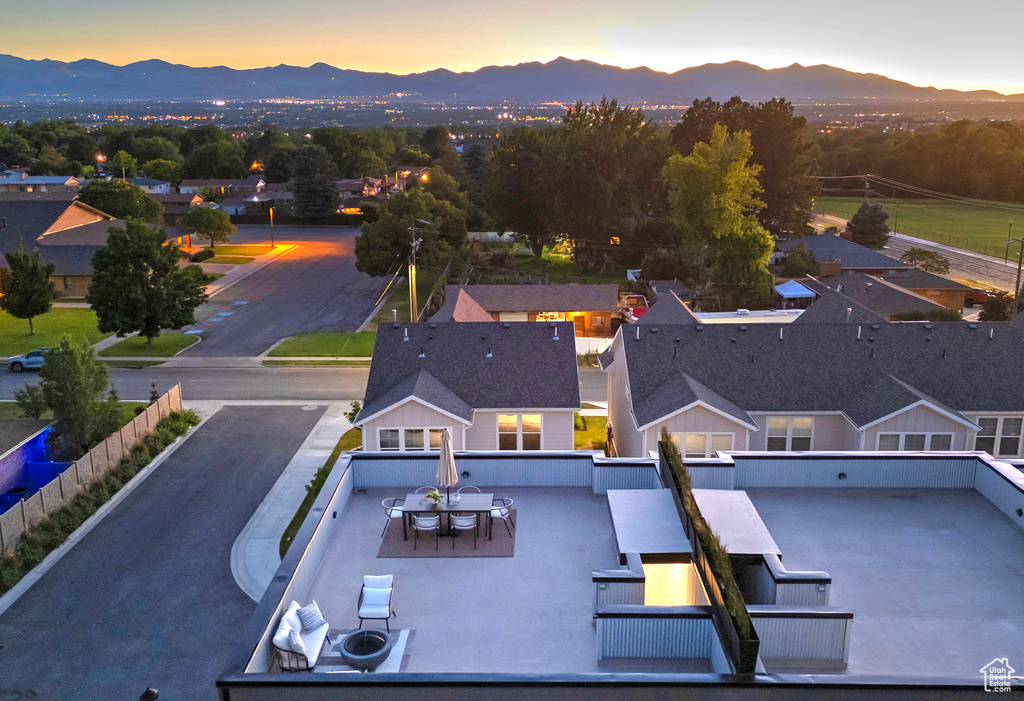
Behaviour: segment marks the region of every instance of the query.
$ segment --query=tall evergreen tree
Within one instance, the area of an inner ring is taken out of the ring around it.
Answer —
[[[33,318],[49,311],[55,295],[55,285],[50,279],[55,270],[55,265],[43,262],[39,251],[34,251],[31,255],[23,252],[9,252],[5,254],[8,269],[0,269],[0,308],[15,318],[29,320],[30,335],[34,335]]]
[[[858,210],[850,220],[847,228],[851,232],[853,242],[869,248],[880,249],[884,247],[889,238],[889,227],[887,223],[889,217],[881,204],[873,204],[865,199]]]
[[[325,218],[337,212],[340,205],[340,197],[334,182],[337,178],[338,170],[325,147],[313,145],[295,151],[292,171],[294,175],[293,190],[296,216],[305,219]]]

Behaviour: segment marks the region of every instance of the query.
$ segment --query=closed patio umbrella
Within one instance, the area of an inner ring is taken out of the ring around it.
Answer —
[[[437,474],[438,486],[446,488],[446,494],[450,502],[450,487],[458,484],[458,477],[452,445],[452,439],[449,431],[446,427],[443,431]]]

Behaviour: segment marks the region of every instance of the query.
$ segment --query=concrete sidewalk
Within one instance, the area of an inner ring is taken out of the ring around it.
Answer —
[[[353,426],[343,415],[350,407],[349,401],[331,403],[235,541],[231,553],[231,571],[239,587],[253,600],[259,601],[281,562],[279,551],[281,537],[307,493],[306,486],[320,467],[325,464],[341,436]],[[204,412],[213,409],[203,406]]]

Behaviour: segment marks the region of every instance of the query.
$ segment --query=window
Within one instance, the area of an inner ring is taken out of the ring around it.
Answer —
[[[880,433],[877,440],[877,451],[905,451],[918,452],[927,450],[932,451],[951,451],[953,434],[949,433]]]
[[[540,414],[498,414],[498,450],[541,450],[542,418]]]
[[[727,451],[732,449],[733,434],[729,433],[672,433],[671,438],[672,442],[685,458],[701,458],[710,457],[719,451]]]
[[[1023,417],[980,417],[977,422],[980,427],[975,440],[975,450],[983,451],[995,456],[1018,456],[1020,452]]]
[[[378,430],[378,443],[380,451],[422,451],[427,449],[434,450],[440,450],[444,428],[388,428]],[[424,442],[429,438],[429,446]]]
[[[379,429],[379,448],[381,451],[390,450],[400,450],[399,435],[399,431],[396,429]]]
[[[771,451],[810,451],[813,429],[813,417],[768,417],[766,424],[766,450]]]

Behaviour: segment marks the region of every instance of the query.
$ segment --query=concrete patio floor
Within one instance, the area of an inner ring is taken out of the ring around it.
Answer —
[[[531,673],[625,671],[711,671],[702,661],[618,661],[599,664],[593,608],[594,597],[591,570],[617,568],[617,554],[606,497],[593,495],[589,488],[499,488],[494,495],[511,497],[517,510],[515,555],[511,558],[435,558],[429,559],[377,558],[385,516],[379,501],[387,496],[404,496],[403,489],[379,490],[354,495],[342,516],[338,533],[328,547],[308,596],[317,601],[333,630],[358,627],[356,612],[360,585],[364,574],[394,574],[395,584],[393,629],[411,629],[416,632],[409,646],[407,672],[506,672]],[[429,535],[423,545],[434,548]],[[441,547],[452,547],[442,538]]]
[[[978,671],[995,657],[1006,657],[1019,670],[1024,662],[1024,611],[1019,604],[1024,587],[1024,531],[974,490],[912,489],[747,489],[749,497],[780,548],[785,566],[791,570],[824,570],[832,574],[831,605],[854,611],[848,674],[949,676],[982,679]]]

